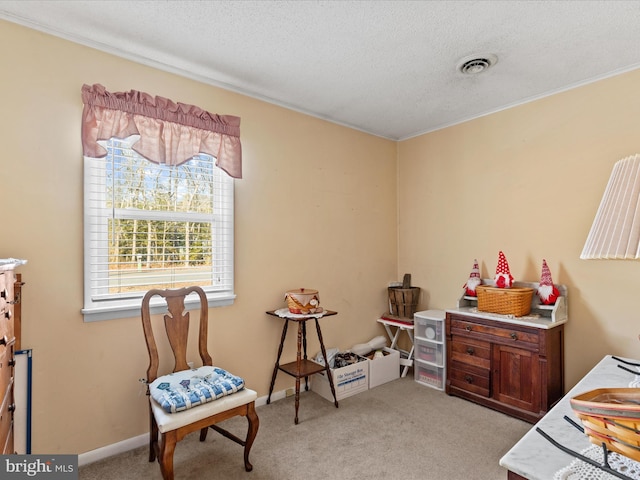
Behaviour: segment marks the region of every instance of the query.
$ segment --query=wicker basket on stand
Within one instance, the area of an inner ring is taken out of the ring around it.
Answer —
[[[400,287],[388,287],[390,314],[402,318],[413,319],[413,314],[416,313],[420,294],[420,287],[414,287],[404,288]]]
[[[529,314],[534,290],[533,288],[523,287],[500,288],[484,285],[478,285],[476,289],[478,304],[478,310],[486,312],[506,315],[523,316]]]
[[[403,281],[401,286],[392,286],[388,287],[389,305],[390,315],[396,317],[413,321],[413,315],[416,313],[420,295],[420,287],[411,287],[411,274],[404,274]]]

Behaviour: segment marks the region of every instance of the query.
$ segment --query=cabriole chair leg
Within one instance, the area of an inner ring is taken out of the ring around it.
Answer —
[[[244,454],[245,470],[248,472],[252,470],[253,468],[252,464],[249,461],[249,454],[258,431],[259,425],[259,419],[256,413],[254,403],[248,405],[247,419],[248,421],[248,430],[244,448]]]

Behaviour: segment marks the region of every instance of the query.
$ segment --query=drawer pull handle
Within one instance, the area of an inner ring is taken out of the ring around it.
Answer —
[[[465,328],[465,329],[467,332],[471,332],[472,330],[471,326],[469,325],[468,324]]]
[[[5,313],[5,317],[10,320],[12,315],[11,310],[7,310]]]
[[[8,406],[8,411],[10,412],[14,412],[15,410],[15,403]]]
[[[8,362],[8,366],[10,367],[14,367],[16,365],[16,361],[15,360],[11,360]]]
[[[466,375],[465,377],[465,381],[470,384],[473,382],[473,377],[469,375]]]
[[[0,345],[6,346],[8,343],[7,337],[6,336],[2,336],[4,337],[0,338]]]
[[[8,296],[8,289],[6,288],[0,292],[0,297],[6,299]]]
[[[466,351],[468,355],[474,355],[475,351],[474,348],[470,347],[468,347]]]
[[[514,332],[513,331],[510,335],[510,336],[513,340],[517,340],[517,334]]]

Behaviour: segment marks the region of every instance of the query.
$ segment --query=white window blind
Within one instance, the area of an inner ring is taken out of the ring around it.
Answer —
[[[152,163],[139,155],[130,148],[136,137],[127,140],[113,139],[102,143],[108,151],[107,157],[98,159],[85,157],[85,309],[85,321],[138,315],[142,296],[151,288],[176,288],[198,284],[204,288],[212,305],[229,303],[233,298],[233,179],[215,165],[215,159],[208,155],[199,155],[178,166]]]

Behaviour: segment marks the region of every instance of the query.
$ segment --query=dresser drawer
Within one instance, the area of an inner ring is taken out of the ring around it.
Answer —
[[[0,272],[0,317],[5,319],[5,313],[10,304],[10,293],[7,286],[7,276],[5,272]]]
[[[453,335],[451,345],[451,362],[474,366],[482,369],[489,370],[491,362],[491,345],[487,342]]]
[[[13,399],[12,384],[9,390],[5,394],[5,396],[1,405],[0,416],[0,439],[7,438],[12,433],[13,413],[14,406],[13,403]],[[10,447],[13,448],[13,445]]]
[[[487,397],[490,397],[490,378],[488,375],[489,371],[487,371],[487,376],[465,369],[454,368],[449,369],[449,382],[451,386],[470,392]]]
[[[493,343],[498,343],[517,346],[534,350],[538,350],[539,338],[538,329],[517,325],[486,321],[483,323],[477,323],[462,316],[451,316],[450,333],[454,335],[466,337],[471,337]]]
[[[8,349],[7,347],[14,343],[14,323],[6,318],[3,313],[0,317],[0,355],[2,355],[4,351]],[[12,307],[5,312],[6,313],[12,313]]]
[[[9,341],[13,338],[14,332],[14,297],[14,288],[15,276],[13,272],[9,271],[0,273],[0,338],[5,337]]]
[[[4,398],[9,386],[13,384],[14,370],[14,358],[13,345],[8,346],[10,347],[0,349],[0,399]]]

